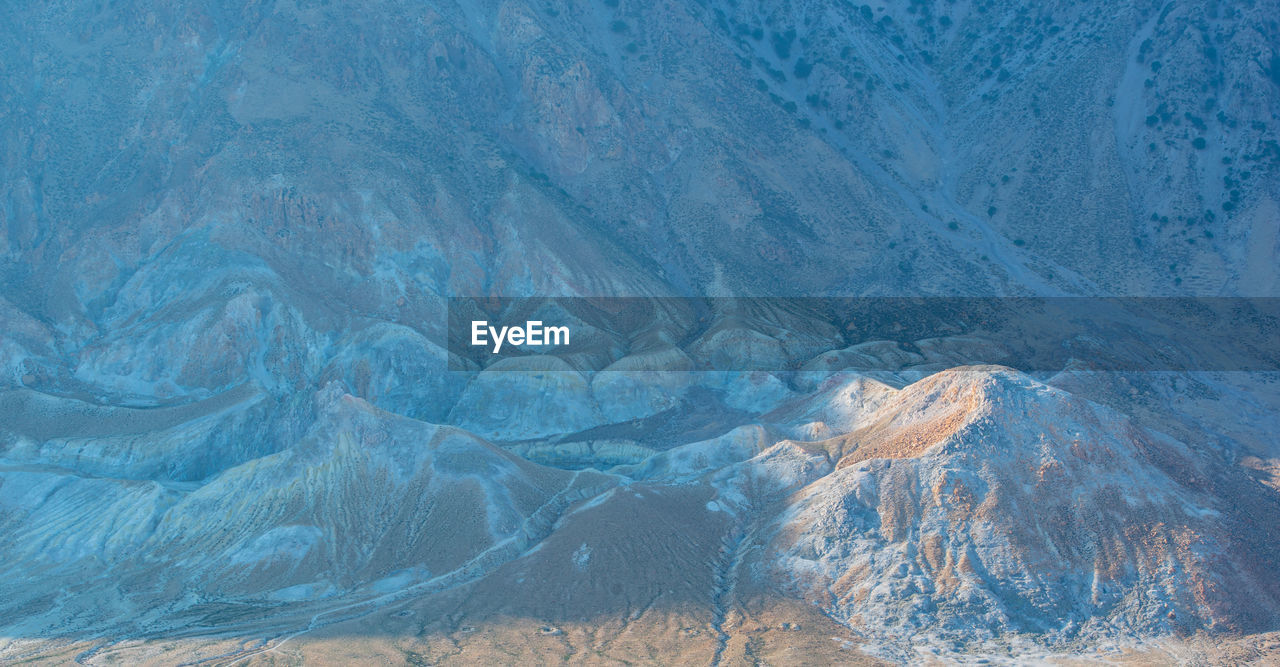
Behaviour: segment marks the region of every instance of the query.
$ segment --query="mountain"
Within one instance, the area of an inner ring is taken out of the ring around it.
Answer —
[[[917,1],[903,4],[758,0],[401,2],[261,1],[218,5],[129,1],[0,5],[0,494],[0,660],[66,663],[473,662],[867,662],[1078,659],[1229,663],[1272,660],[1279,649],[1280,385],[1266,368],[1214,369],[1175,326],[1113,353],[1137,370],[1102,372],[1075,357],[1054,368],[991,367],[1000,345],[958,333],[860,338],[814,313],[805,297],[959,296],[1277,296],[1280,208],[1280,6],[1273,0],[1228,3]],[[574,349],[491,361],[454,350],[448,334],[458,296],[477,314],[503,297],[599,297],[581,308],[554,301],[502,313],[553,316],[576,329]],[[652,301],[651,326],[625,330],[608,325],[609,297],[745,297],[782,298],[702,313],[677,301]],[[1192,362],[1175,370],[1145,363],[1166,353]]]
[[[1010,369],[972,367],[927,374],[917,382],[838,371],[808,390],[775,395],[760,412],[716,408],[713,421],[693,403],[678,416],[618,423],[615,433],[564,434],[539,445],[497,447],[462,430],[389,414],[331,384],[317,395],[312,425],[296,443],[195,482],[166,479],[147,469],[85,472],[92,458],[18,462],[19,449],[8,450],[0,492],[6,530],[6,659],[172,662],[282,656],[543,662],[562,655],[593,661],[647,654],[697,661],[750,659],[905,660],[924,650],[935,656],[1097,654],[1122,647],[1159,661],[1160,650],[1224,661],[1228,646],[1256,656],[1280,616],[1280,593],[1272,576],[1280,555],[1270,537],[1280,523],[1280,496],[1248,468],[1201,443],[1183,443],[1107,407]],[[1196,643],[1202,634],[1249,639],[1207,647]],[[697,404],[732,394],[691,389]],[[344,654],[339,647],[356,637],[363,653]],[[230,409],[251,414],[254,402],[244,400]],[[696,442],[698,432],[723,434]],[[1204,387],[1229,388],[1204,377]]]
[[[1207,464],[1208,456],[1159,433],[1137,427],[1123,415],[1020,376],[999,372],[949,371],[916,383],[850,433],[818,444],[835,464],[832,473],[805,488],[783,519],[778,546],[782,565],[801,589],[834,616],[892,636],[907,630],[929,636],[980,642],[1003,633],[1018,632],[1068,638],[1184,634],[1197,630],[1255,632],[1275,625],[1277,592],[1271,570],[1277,551],[1263,535],[1278,521],[1280,506],[1247,475]],[[1245,493],[1254,499],[1249,507],[1232,501]]]

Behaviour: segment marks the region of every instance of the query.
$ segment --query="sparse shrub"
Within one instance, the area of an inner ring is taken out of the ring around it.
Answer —
[[[771,35],[771,42],[776,54],[780,60],[786,60],[790,58],[791,52],[791,47],[796,37],[796,32],[793,28],[784,33],[774,32]]]

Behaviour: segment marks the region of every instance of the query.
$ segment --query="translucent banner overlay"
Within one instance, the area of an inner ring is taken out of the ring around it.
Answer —
[[[532,298],[456,297],[448,299],[449,370],[580,371],[891,371],[992,363],[1026,371],[1093,370],[1140,371],[1280,371],[1280,298],[1192,297],[1053,297],[701,298],[667,297]]]

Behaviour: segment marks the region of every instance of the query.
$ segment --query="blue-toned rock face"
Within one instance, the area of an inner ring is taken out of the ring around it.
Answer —
[[[1280,396],[1269,311],[1239,316],[1258,332],[1246,364],[1176,327],[1095,326],[1072,317],[1055,365],[1011,370],[982,365],[1025,352],[1016,338],[989,339],[961,329],[858,338],[855,323],[818,315],[806,297],[959,296],[1280,297],[1280,9],[1274,0],[1215,4],[944,2],[881,4],[696,0],[160,3],[14,0],[0,5],[0,536],[0,660],[155,662],[273,660],[534,663],[559,661],[844,663],[866,659],[1032,659],[1065,654],[1218,662],[1268,658],[1280,628]],[[452,307],[495,325],[538,321],[572,330],[572,345],[498,358],[451,344]],[[723,309],[656,300],[643,320],[618,324],[634,305],[596,298],[501,308],[499,297],[668,297],[796,297]]]

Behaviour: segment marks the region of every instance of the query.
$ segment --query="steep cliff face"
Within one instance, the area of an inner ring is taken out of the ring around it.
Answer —
[[[6,383],[157,398],[225,388],[246,374],[313,382],[346,345],[425,348],[417,337],[438,341],[442,294],[601,294],[1168,293],[1273,294],[1279,151],[1273,138],[1280,103],[1271,4],[1167,8],[1139,3],[1026,7],[992,2],[902,6],[791,4],[536,5],[514,2],[428,6],[386,2],[361,9],[306,3],[258,3],[242,8],[9,5],[6,42],[3,205],[0,252],[5,319],[16,333],[1,352]],[[359,335],[379,323],[404,327]]]
[[[7,9],[5,169],[1,267],[6,320],[53,329],[5,342],[3,369],[8,383],[146,397],[220,390],[247,374],[312,383],[346,345],[426,348],[413,334],[438,341],[442,294],[767,294],[1000,293],[1273,293],[1279,151],[1272,136],[1280,98],[1268,4],[1176,8],[1134,4],[1025,7],[987,2],[886,6],[621,4],[549,6],[505,2],[438,6],[374,3],[357,14],[333,5],[262,3],[242,8],[10,5]],[[378,323],[402,326],[363,336],[358,333]]]

